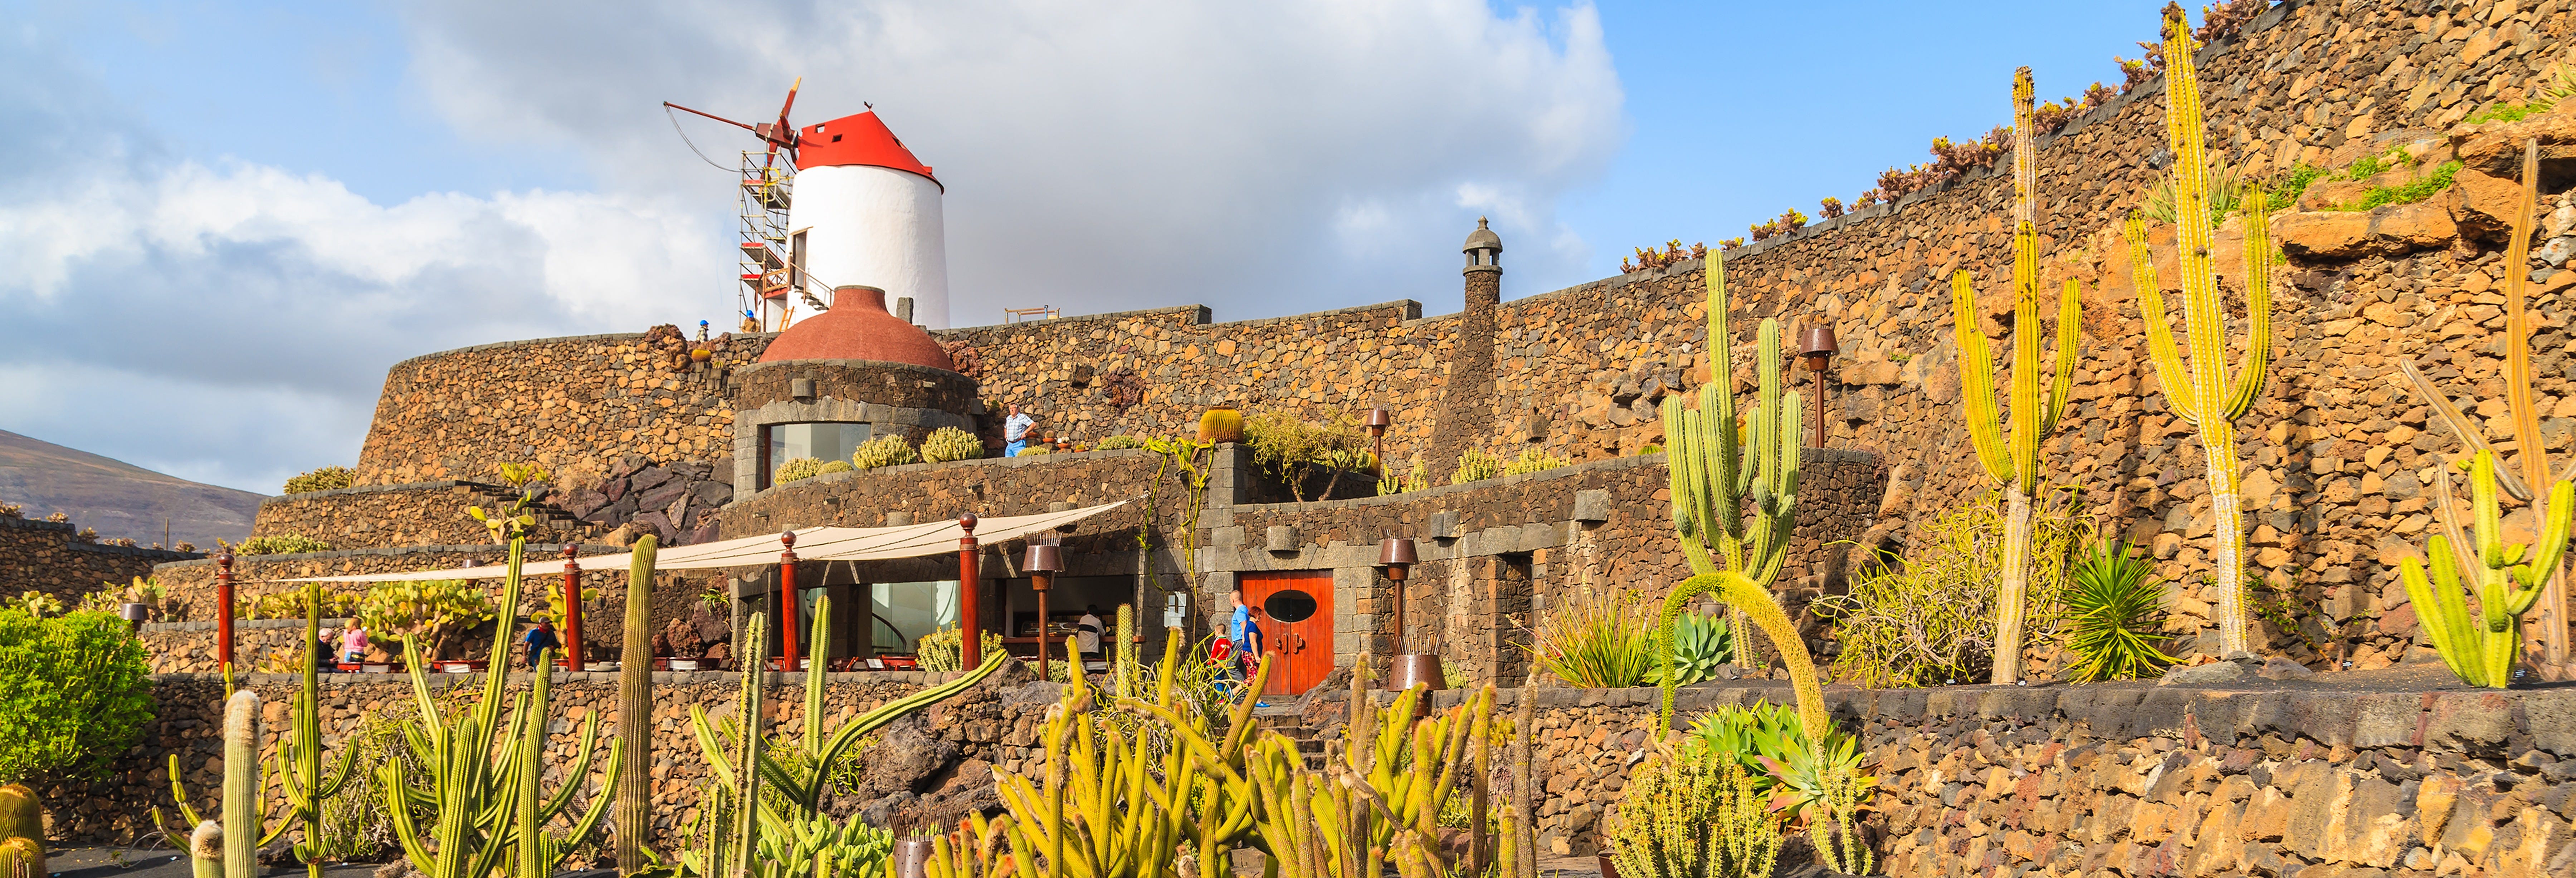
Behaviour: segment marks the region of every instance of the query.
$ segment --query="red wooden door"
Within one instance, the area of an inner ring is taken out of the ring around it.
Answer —
[[[1321,682],[1334,666],[1333,642],[1332,571],[1279,571],[1239,573],[1247,603],[1265,611],[1260,622],[1265,641],[1263,649],[1274,656],[1274,669],[1264,695],[1299,695]]]

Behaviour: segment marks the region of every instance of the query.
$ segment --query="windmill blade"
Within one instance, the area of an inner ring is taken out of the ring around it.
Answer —
[[[781,148],[786,148],[789,152],[791,161],[795,158],[794,151],[799,137],[789,118],[790,111],[801,86],[801,75],[791,85],[769,137],[770,145],[764,161],[764,168],[771,167]]]

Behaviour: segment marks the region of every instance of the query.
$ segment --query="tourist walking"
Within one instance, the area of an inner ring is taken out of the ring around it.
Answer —
[[[369,643],[368,632],[354,621],[343,630],[341,635],[343,663],[357,664],[362,662]]]
[[[560,645],[549,620],[539,617],[535,626],[529,629],[522,639],[527,667],[532,670],[536,669],[541,654],[548,650],[558,649]]]

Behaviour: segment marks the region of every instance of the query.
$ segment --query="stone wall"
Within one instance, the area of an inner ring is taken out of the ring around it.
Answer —
[[[1880,789],[1864,822],[1885,874],[1909,876],[2025,875],[2535,876],[2567,874],[2576,850],[2569,828],[2576,809],[2576,692],[2476,692],[2405,685],[2250,681],[2207,688],[2121,684],[1826,692],[1837,721],[1858,731]],[[1017,668],[886,732],[867,758],[868,791],[834,808],[855,810],[884,825],[951,820],[966,809],[994,807],[989,771],[1034,772],[1040,722],[1058,692]],[[1558,855],[1590,853],[1653,721],[1654,690],[1534,689],[1502,691],[1501,712],[1527,697],[1538,699],[1533,768],[1544,792],[1534,805],[1542,849]],[[167,801],[166,756],[176,753],[201,808],[220,768],[214,709],[222,684],[204,674],[159,677],[160,722],[105,780],[50,786],[49,834],[67,841],[117,841],[148,830],[147,805]],[[655,674],[653,800],[658,845],[696,815],[708,783],[687,719],[692,703],[719,719],[731,715],[737,677],[723,673]],[[323,687],[325,739],[332,747],[366,721],[407,716],[408,681],[369,675],[327,675]],[[583,719],[604,711],[603,735],[614,733],[615,674],[557,675],[551,762],[559,770],[569,759]],[[827,701],[845,718],[937,679],[930,674],[830,674]],[[1677,723],[1722,705],[1793,698],[1785,684],[1709,683],[1682,690]],[[796,727],[802,714],[801,676],[780,675],[766,717],[776,727]],[[295,677],[253,674],[245,683],[266,695],[271,737],[283,724]],[[469,698],[471,678],[431,675],[432,686]],[[1308,717],[1335,714],[1339,694],[1316,694]]]
[[[219,672],[213,621],[148,622],[138,632],[154,674]],[[281,670],[293,669],[302,660],[303,618],[287,619],[244,619],[235,621],[236,663],[246,672],[266,668]],[[319,620],[320,628],[333,629],[348,625],[351,619],[327,618]],[[331,661],[337,661],[338,640],[331,640]]]
[[[157,563],[203,557],[197,553],[104,544],[83,538],[76,524],[0,515],[0,595],[13,602],[22,592],[35,591],[51,596],[69,606],[108,582],[122,586],[138,576],[151,576]]]
[[[322,540],[337,550],[373,549],[482,543],[490,541],[489,529],[463,511],[469,505],[488,510],[506,508],[517,496],[509,486],[469,481],[439,480],[391,485],[374,485],[286,495],[263,501],[255,520],[253,536],[301,535]],[[597,536],[607,528],[589,526],[555,509],[536,509],[540,519],[534,538],[553,542]]]
[[[1887,876],[2244,875],[2297,876],[2566,875],[2575,860],[2576,692],[2491,692],[2258,681],[2255,686],[2203,689],[2119,683],[2078,687],[1955,687],[1933,690],[1828,690],[1827,699],[1846,728],[1857,726],[1881,787],[1866,823]],[[1657,691],[1532,689],[1539,701],[1538,771],[1548,793],[1537,805],[1542,847],[1559,854],[1589,852],[1652,722]],[[1683,690],[1676,722],[1723,704],[1794,700],[1786,685],[1705,684]]]
[[[734,367],[756,361],[772,335],[727,336],[710,342],[715,358],[705,364],[690,364],[686,345],[665,334],[623,333],[533,340],[476,346],[410,358],[391,368],[355,472],[358,485],[378,485],[442,479],[492,479],[499,463],[537,461],[568,485],[587,485],[600,479],[609,466],[628,454],[659,461],[710,461],[726,456],[732,442],[729,377]]]

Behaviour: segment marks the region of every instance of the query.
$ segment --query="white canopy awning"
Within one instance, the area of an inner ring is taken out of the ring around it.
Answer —
[[[800,561],[887,560],[936,555],[956,551],[964,533],[955,519],[922,524],[874,528],[814,527],[797,529],[794,549]],[[658,570],[709,569],[777,564],[783,546],[777,534],[765,534],[717,542],[660,549],[654,566]],[[1126,505],[1129,500],[1060,512],[979,519],[975,535],[985,543],[998,543],[1059,527]],[[429,571],[384,573],[274,580],[282,582],[368,582],[506,578],[506,564]],[[632,552],[577,559],[585,571],[625,570],[632,564]],[[562,574],[564,561],[526,559],[521,566],[525,576]]]

